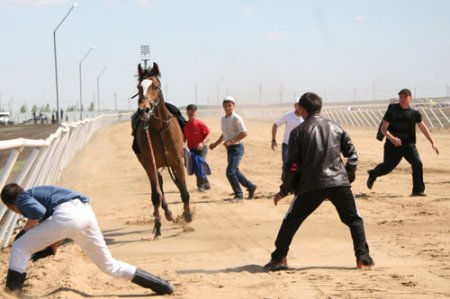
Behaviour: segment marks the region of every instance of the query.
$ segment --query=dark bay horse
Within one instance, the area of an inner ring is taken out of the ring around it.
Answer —
[[[163,178],[159,171],[161,168],[166,167],[180,192],[182,201],[184,205],[183,217],[186,222],[192,222],[192,215],[189,202],[190,196],[187,190],[183,158],[183,135],[179,124],[174,116],[166,107],[161,89],[160,74],[158,64],[154,63],[152,69],[143,69],[139,63],[138,68],[138,83],[139,107],[137,114],[138,119],[137,129],[135,133],[136,142],[140,150],[136,155],[139,161],[145,170],[150,181],[151,189],[151,197],[154,209],[155,224],[154,229],[154,237],[161,237],[161,221],[159,211],[160,205],[163,209],[167,220],[174,221],[173,216],[164,197],[163,184]]]

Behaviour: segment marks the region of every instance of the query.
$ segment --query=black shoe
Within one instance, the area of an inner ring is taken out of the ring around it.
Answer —
[[[372,189],[373,185],[376,180],[377,176],[375,175],[373,170],[369,170],[367,171],[369,175],[367,181],[367,185],[368,189]]]
[[[248,199],[253,199],[254,197],[255,192],[257,188],[256,184],[255,186],[254,184],[252,187],[248,189],[249,192]]]
[[[281,271],[288,270],[287,260],[286,257],[284,257],[278,260],[270,260],[264,267],[265,270],[268,271]]]
[[[409,196],[414,197],[426,197],[427,195],[423,192],[411,192],[413,193]]]
[[[170,294],[174,292],[175,288],[169,282],[154,275],[143,270],[138,268],[136,271],[135,276],[132,280],[132,282],[145,288],[149,288],[159,295],[166,294]]]
[[[26,273],[22,273],[9,269],[7,273],[6,284],[7,289],[12,292],[19,294],[22,290],[26,277]]]

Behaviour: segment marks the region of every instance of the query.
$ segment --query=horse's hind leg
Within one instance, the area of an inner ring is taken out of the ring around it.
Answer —
[[[165,197],[163,187],[163,178],[159,172],[158,173],[158,177],[160,188],[162,194],[162,198],[161,205],[165,212],[165,216],[168,221],[174,221],[172,212],[171,212],[165,199]]]

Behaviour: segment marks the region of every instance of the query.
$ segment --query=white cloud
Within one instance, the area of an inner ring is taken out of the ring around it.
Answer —
[[[32,5],[36,5],[40,6],[51,5],[55,4],[66,3],[70,1],[68,0],[14,0],[14,2],[21,4]]]
[[[362,15],[359,15],[355,17],[355,20],[358,22],[364,22],[366,20],[366,16]]]
[[[285,32],[270,32],[268,33],[269,39],[270,39],[275,41],[289,38],[289,33]]]

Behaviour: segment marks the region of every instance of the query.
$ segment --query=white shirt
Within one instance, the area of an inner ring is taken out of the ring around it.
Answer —
[[[228,118],[226,115],[221,117],[221,127],[224,140],[224,141],[228,141],[239,135],[242,132],[248,131],[247,130],[244,124],[242,117],[237,114],[234,111]],[[234,143],[232,144],[237,144],[241,143],[240,140],[239,142]]]
[[[285,114],[274,123],[278,127],[284,124],[286,125],[283,139],[283,143],[288,144],[289,140],[289,137],[292,130],[299,125],[304,121],[302,117],[301,116],[297,116],[294,111]]]

